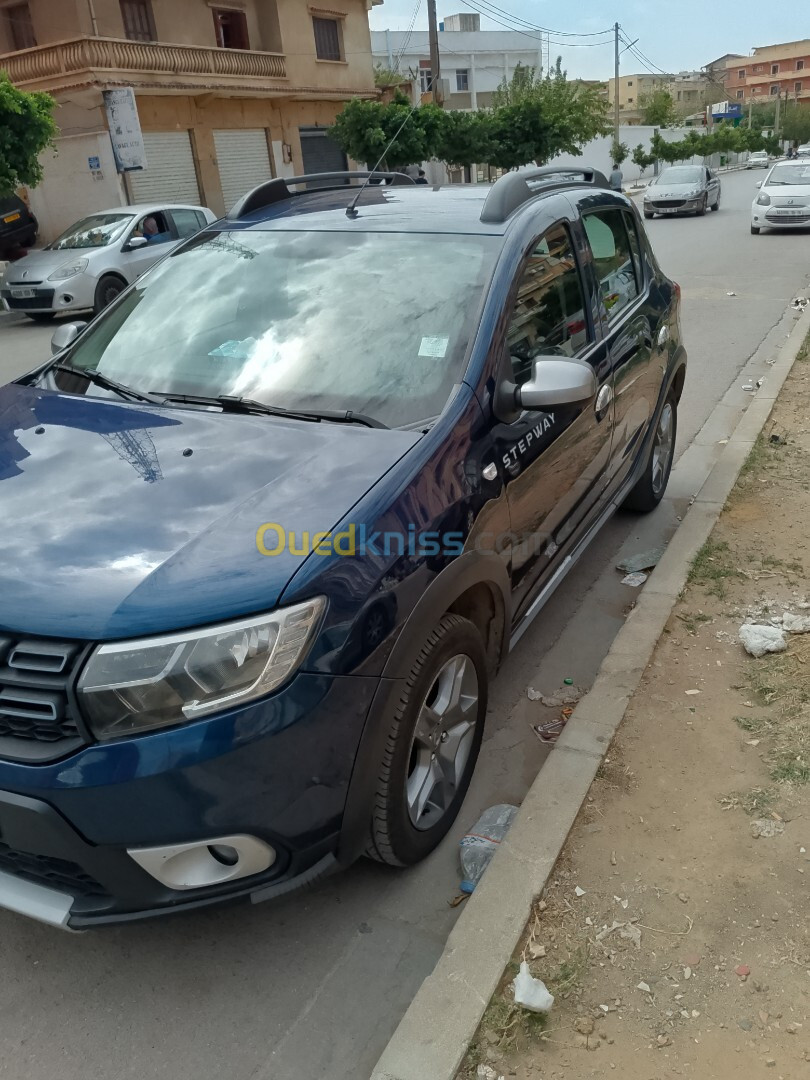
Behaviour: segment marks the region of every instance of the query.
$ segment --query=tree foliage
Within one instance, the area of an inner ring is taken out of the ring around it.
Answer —
[[[612,162],[619,166],[624,163],[630,154],[629,147],[624,143],[613,140],[611,147],[610,157]]]
[[[634,148],[631,159],[639,168],[642,175],[646,169],[654,164],[656,159],[654,155],[646,151],[643,144],[640,143]]]
[[[19,186],[34,187],[41,181],[43,172],[39,157],[43,150],[52,145],[57,129],[52,114],[56,103],[51,95],[41,92],[30,93],[20,90],[13,85],[5,72],[0,71],[0,197],[11,195]]]
[[[426,160],[434,156],[438,141],[438,133],[444,114],[437,106],[430,104],[414,109],[403,94],[397,92],[391,102],[385,103],[356,98],[351,100],[337,116],[330,134],[346,153],[356,161],[373,166],[385,152],[383,165],[390,169],[397,169]]]
[[[707,158],[713,154],[762,150],[775,154],[781,150],[779,140],[755,130],[720,123],[711,131],[703,133],[692,127],[681,140],[668,142],[656,131],[651,141],[649,165],[658,160],[669,163],[687,160],[697,157]],[[640,143],[632,159],[641,166],[641,162],[635,157],[638,151],[640,157],[644,155],[643,148]]]
[[[644,123],[648,125],[663,127],[673,126],[677,120],[677,115],[673,99],[669,91],[662,88],[640,96],[639,105]]]

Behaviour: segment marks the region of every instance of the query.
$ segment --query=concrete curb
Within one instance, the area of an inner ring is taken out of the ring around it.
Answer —
[[[424,981],[376,1065],[370,1080],[453,1080],[524,929],[534,901],[541,895],[603,758],[637,688],[673,608],[687,580],[694,557],[710,535],[750,451],[767,420],[810,327],[810,307],[795,322],[764,383],[747,408],[705,480],[666,551],[604,659],[593,686],[580,703],[532,785],[509,832],[452,931],[434,971]],[[703,428],[717,422],[713,411]],[[727,408],[721,400],[715,410]]]

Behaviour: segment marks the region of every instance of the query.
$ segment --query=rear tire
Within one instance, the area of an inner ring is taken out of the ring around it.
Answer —
[[[433,851],[447,833],[460,810],[470,782],[482,740],[487,703],[487,665],[483,643],[475,625],[460,616],[447,614],[430,633],[414,661],[391,720],[377,780],[367,854],[380,862],[399,867],[415,864]]]
[[[625,509],[643,513],[650,512],[658,506],[666,490],[673,462],[675,442],[677,434],[677,402],[674,389],[670,389],[659,416],[653,441],[645,471],[623,504]]]
[[[750,230],[751,234],[757,235],[760,234],[760,227],[755,226],[751,224]]]
[[[96,288],[94,302],[94,314],[98,314],[111,303],[127,288],[126,283],[120,278],[112,274],[107,274],[100,279]]]

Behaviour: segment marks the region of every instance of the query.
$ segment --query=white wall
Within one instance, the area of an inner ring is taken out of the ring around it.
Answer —
[[[126,199],[121,181],[116,169],[108,131],[63,137],[56,140],[56,152],[46,152],[41,159],[45,169],[45,178],[39,186],[29,192],[31,208],[40,225],[40,241],[49,242],[76,221],[90,213],[125,204]],[[101,169],[92,171],[87,160],[98,156]]]

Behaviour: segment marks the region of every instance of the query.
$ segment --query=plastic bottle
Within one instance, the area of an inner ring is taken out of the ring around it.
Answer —
[[[499,804],[489,808],[482,814],[473,827],[460,841],[460,859],[462,872],[461,893],[472,893],[517,813],[518,807],[505,804]]]

